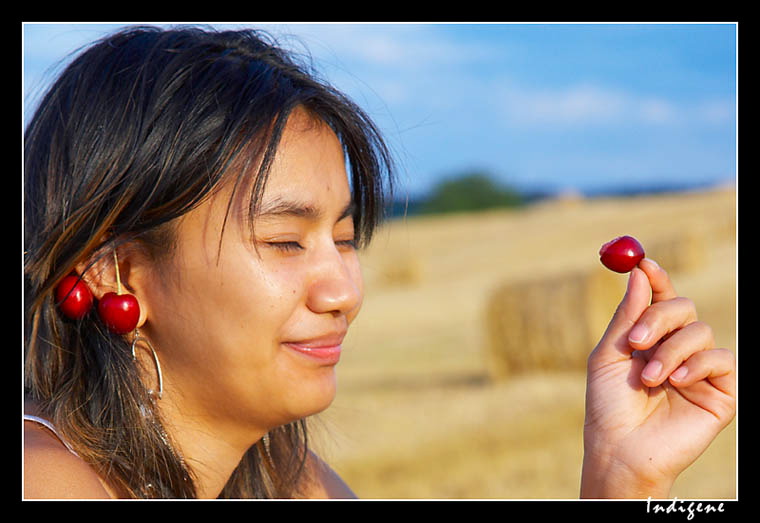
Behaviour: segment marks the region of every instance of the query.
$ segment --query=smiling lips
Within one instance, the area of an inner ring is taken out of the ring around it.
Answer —
[[[340,358],[342,347],[342,343],[345,333],[340,333],[294,342],[285,342],[284,345],[293,350],[305,356],[322,364],[329,365],[337,364]]]

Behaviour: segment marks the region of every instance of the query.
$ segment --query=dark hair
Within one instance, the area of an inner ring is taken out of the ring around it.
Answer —
[[[94,43],[72,61],[42,99],[26,130],[24,148],[24,191],[25,389],[83,458],[123,492],[134,497],[194,497],[192,474],[174,453],[155,409],[144,410],[151,405],[125,340],[106,331],[93,315],[77,322],[64,319],[56,311],[52,289],[75,265],[124,243],[137,244],[156,260],[171,254],[172,221],[202,203],[228,176],[236,176],[236,187],[251,188],[251,212],[260,201],[270,164],[289,114],[301,107],[331,127],[343,144],[356,212],[353,216],[358,245],[365,245],[382,216],[383,200],[392,170],[391,157],[376,127],[359,107],[320,79],[308,67],[280,48],[268,34],[253,30],[224,31],[186,26],[177,28],[129,27]],[[223,497],[289,497],[307,453],[305,424],[302,420],[270,432],[267,454],[260,443],[249,449],[222,493]],[[259,170],[243,185],[247,170],[231,167],[252,164],[255,157]]]

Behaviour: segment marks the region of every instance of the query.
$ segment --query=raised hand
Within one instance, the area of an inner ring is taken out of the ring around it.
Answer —
[[[701,455],[715,437],[734,418],[736,399],[736,367],[734,354],[730,350],[715,348],[712,328],[697,320],[696,308],[690,300],[678,296],[666,272],[651,260],[645,259],[630,273],[627,291],[601,340],[589,357],[584,435],[584,456],[581,497],[608,498],[665,498],[677,476]]]

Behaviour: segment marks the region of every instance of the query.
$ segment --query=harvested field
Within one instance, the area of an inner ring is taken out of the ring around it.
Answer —
[[[339,393],[332,407],[314,419],[314,444],[361,498],[573,499],[579,494],[585,378],[582,365],[623,293],[626,276],[604,273],[599,281],[598,246],[617,235],[632,234],[641,240],[649,255],[669,271],[679,293],[695,300],[701,319],[712,325],[718,345],[736,351],[736,194],[733,188],[700,192],[608,199],[551,201],[522,210],[416,218],[390,222],[380,230],[371,248],[362,255],[366,287],[364,306],[349,335],[338,371]],[[736,498],[736,423],[735,419],[698,461],[680,477],[671,494],[680,498]]]

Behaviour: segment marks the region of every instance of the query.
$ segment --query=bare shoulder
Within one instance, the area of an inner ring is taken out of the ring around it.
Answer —
[[[304,497],[314,499],[351,499],[357,497],[354,493],[337,473],[317,455],[310,451],[307,457],[306,464],[306,472],[301,488],[301,492]]]
[[[24,499],[107,499],[111,497],[92,468],[83,460],[68,450],[57,437],[44,427],[36,423],[24,421],[24,451],[23,455],[24,473]]]

